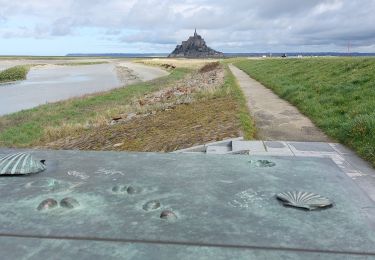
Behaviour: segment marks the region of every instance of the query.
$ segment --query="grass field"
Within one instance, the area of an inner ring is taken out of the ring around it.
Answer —
[[[152,116],[136,117],[125,124],[109,125],[110,119],[122,113],[138,109],[135,101],[141,100],[145,95],[175,86],[180,81],[194,76],[197,71],[181,66],[173,70],[169,76],[145,83],[140,83],[111,91],[56,103],[43,105],[36,108],[0,117],[0,146],[17,147],[42,147],[70,149],[105,150],[160,151],[169,151],[185,148],[200,143],[243,135],[249,139],[253,138],[254,128],[246,104],[245,99],[233,76],[225,66],[225,80],[219,88],[212,91],[194,93],[195,102],[178,105],[171,109],[159,109]],[[125,143],[121,147],[112,145],[117,143]],[[72,140],[67,146],[65,140]]]
[[[311,118],[313,122],[330,136],[356,150],[358,154],[375,165],[375,58],[307,58],[305,59],[278,59],[246,60],[236,61],[235,65],[288,101],[298,107],[301,112]]]
[[[0,71],[0,83],[17,81],[20,80],[25,80],[30,69],[30,66],[24,65],[20,66],[18,66],[12,67],[2,71]]]

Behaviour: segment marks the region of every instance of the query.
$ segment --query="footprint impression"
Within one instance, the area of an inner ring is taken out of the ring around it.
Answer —
[[[137,186],[131,186],[133,185],[128,186],[124,185],[114,185],[111,190],[113,194],[121,194],[136,195],[140,194],[144,191],[141,187]],[[143,204],[142,209],[145,211],[150,212],[160,210],[162,206],[161,202],[158,200],[150,200]],[[176,213],[175,213],[171,210],[162,210],[159,217],[164,220],[172,221],[177,219],[178,218]]]
[[[54,209],[58,207],[58,205],[60,205],[60,207],[68,209],[73,209],[79,207],[80,204],[79,203],[75,198],[71,197],[65,197],[67,198],[63,198],[60,202],[60,204],[58,204],[57,200],[50,198],[44,200],[38,205],[37,210],[40,211],[45,211]]]

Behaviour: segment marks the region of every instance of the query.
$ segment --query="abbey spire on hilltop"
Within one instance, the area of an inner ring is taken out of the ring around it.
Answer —
[[[194,35],[189,37],[188,41],[183,41],[181,45],[177,45],[175,49],[168,57],[177,57],[198,58],[209,58],[214,57],[212,58],[224,57],[223,53],[216,51],[212,49],[207,46],[205,41],[197,32],[195,28]]]

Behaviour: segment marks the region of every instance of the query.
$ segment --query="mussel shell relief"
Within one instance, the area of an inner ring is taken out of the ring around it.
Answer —
[[[34,173],[38,173],[45,170],[46,166],[40,161],[35,160],[31,155],[32,154],[24,153],[17,153],[13,154],[7,155],[1,158],[0,159],[0,175],[24,175]]]

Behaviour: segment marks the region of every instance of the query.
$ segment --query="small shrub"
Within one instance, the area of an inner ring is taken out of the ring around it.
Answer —
[[[29,67],[27,66],[14,66],[16,67],[12,67],[0,72],[0,82],[9,82],[21,80],[25,80],[27,75],[29,71]]]

